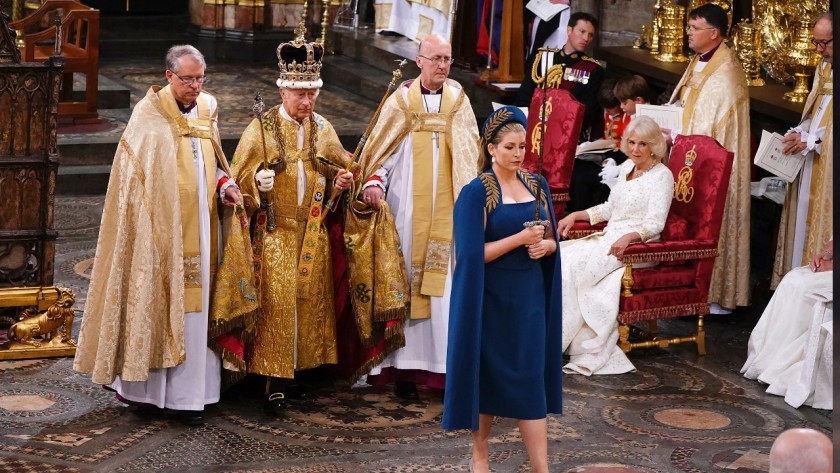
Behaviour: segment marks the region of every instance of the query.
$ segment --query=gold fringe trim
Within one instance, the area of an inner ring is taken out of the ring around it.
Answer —
[[[318,173],[322,175],[326,178],[328,182],[332,182],[335,178],[340,167],[330,162],[324,158],[320,157],[312,161],[312,166],[314,170]]]
[[[570,200],[570,197],[568,192],[563,192],[559,193],[552,193],[551,196],[553,202],[566,202]]]
[[[374,312],[373,320],[377,322],[385,322],[393,320],[404,320],[408,315],[407,309],[405,306],[400,308],[390,309],[384,311]]]
[[[238,328],[246,329],[253,326],[256,321],[257,310],[250,312],[226,321],[210,321],[208,328],[208,338],[213,339],[230,332]]]
[[[369,373],[372,368],[380,364],[392,353],[405,345],[405,336],[401,333],[394,337],[385,341],[385,345],[382,352],[366,362],[351,375],[351,378],[347,380],[350,385],[354,383],[362,376]]]
[[[238,371],[222,369],[221,384],[221,392],[225,391],[246,377],[247,371],[245,361],[230,351],[218,344],[215,340],[211,339],[208,343],[209,348],[219,355],[223,362],[228,362],[236,367]]]
[[[652,262],[669,261],[681,261],[705,258],[711,258],[719,256],[717,248],[709,248],[711,249],[691,250],[686,250],[659,252],[655,252],[639,254],[625,255],[619,260],[623,263],[628,263],[632,264]]]
[[[603,232],[603,229],[587,229],[583,230],[569,230],[567,239],[578,239],[583,238],[596,233]]]
[[[618,321],[624,324],[628,324],[640,321],[667,318],[690,315],[705,315],[709,313],[709,303],[694,303],[668,307],[647,309],[627,312],[619,312]]]

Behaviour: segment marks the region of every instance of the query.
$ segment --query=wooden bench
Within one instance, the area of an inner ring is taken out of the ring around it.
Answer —
[[[46,0],[40,8],[30,15],[8,26],[23,33],[23,62],[42,62],[55,54],[56,26],[32,33],[26,33],[34,28],[38,28],[49,14],[62,14],[61,25],[60,53],[64,60],[64,70],[61,97],[58,107],[58,116],[72,118],[76,120],[95,120],[99,117],[97,112],[98,98],[99,26],[100,12],[73,0]],[[86,84],[84,101],[73,101],[73,72],[84,73]]]

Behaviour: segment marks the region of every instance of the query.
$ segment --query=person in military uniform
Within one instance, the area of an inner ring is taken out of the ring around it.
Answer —
[[[521,107],[529,107],[539,78],[553,65],[563,65],[562,81],[559,87],[568,91],[585,106],[583,122],[579,142],[592,141],[601,137],[603,130],[603,110],[599,104],[598,96],[605,74],[604,68],[598,61],[588,56],[584,52],[595,37],[598,21],[591,14],[578,12],[570,16],[567,28],[567,41],[561,50],[557,52],[534,51],[527,61],[525,78],[521,85],[514,104]],[[601,203],[598,192],[593,192],[588,183],[599,182],[600,164],[576,160],[573,170],[570,188],[570,201],[566,207],[568,211],[582,210]]]
[[[277,82],[283,104],[269,109],[261,120],[253,120],[241,137],[233,159],[232,171],[240,185],[248,214],[256,214],[252,241],[255,255],[260,261],[256,264],[261,310],[256,318],[254,338],[246,347],[247,372],[267,376],[265,408],[270,415],[280,415],[287,399],[302,400],[309,396],[302,387],[291,383],[297,371],[338,362],[330,243],[323,215],[328,211],[325,204],[333,193],[350,187],[353,176],[347,169],[350,161],[334,129],[326,119],[313,111],[322,81],[319,75],[323,50],[321,44],[304,42],[303,28],[299,27],[296,40],[280,45],[277,50],[280,72]]]

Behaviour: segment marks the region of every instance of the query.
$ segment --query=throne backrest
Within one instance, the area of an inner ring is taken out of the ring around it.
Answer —
[[[543,172],[550,186],[555,190],[558,186],[568,188],[570,183],[574,158],[583,121],[585,107],[567,90],[552,87],[545,90],[548,114],[545,125],[545,137],[542,137],[542,124],[540,110],[543,103],[543,90],[539,88],[534,92],[528,113],[528,125],[526,135],[526,152],[523,167],[536,174],[539,157],[539,141],[543,141]]]
[[[719,237],[723,213],[733,165],[734,154],[727,150],[711,137],[700,135],[678,135],[671,150],[668,166],[674,175],[675,185],[674,196],[663,234],[663,240],[678,239],[681,233],[690,238],[716,241]]]

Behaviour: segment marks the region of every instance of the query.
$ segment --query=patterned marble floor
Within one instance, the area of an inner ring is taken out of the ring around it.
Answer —
[[[436,393],[421,391],[421,402],[403,402],[385,388],[349,388],[342,384],[313,376],[313,401],[291,405],[283,419],[265,417],[259,401],[260,380],[244,384],[206,411],[207,425],[189,429],[167,415],[147,415],[119,404],[110,393],[91,384],[88,378],[73,372],[70,358],[0,362],[0,473],[35,472],[217,472],[419,472],[468,470],[470,435],[466,432],[443,432],[439,427],[442,406]],[[549,418],[549,453],[552,472],[608,473],[657,472],[767,472],[768,452],[774,438],[785,428],[807,426],[832,434],[831,413],[808,408],[794,409],[737,373],[744,360],[746,341],[759,309],[734,316],[708,319],[709,355],[699,358],[690,347],[636,351],[631,356],[639,371],[619,376],[565,377],[564,415]],[[57,283],[77,291],[77,316],[82,313],[104,196],[58,196],[55,222],[60,232],[56,259]],[[513,420],[497,420],[491,443],[491,467],[498,472],[529,472],[527,456]],[[678,320],[662,327],[663,333],[685,329],[692,321]]]

